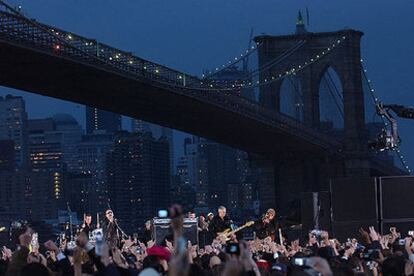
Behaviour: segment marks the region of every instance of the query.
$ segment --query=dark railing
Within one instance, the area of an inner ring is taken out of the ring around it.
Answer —
[[[274,111],[263,107],[256,102],[236,95],[232,90],[221,89],[196,77],[135,56],[130,53],[117,49],[95,40],[86,38],[54,27],[39,23],[33,19],[29,19],[17,13],[11,13],[7,11],[0,11],[0,40],[15,44],[52,55],[68,59],[100,69],[109,71],[126,77],[135,79],[172,92],[194,98],[266,124],[306,140],[327,150],[336,152],[341,147],[341,143],[304,125],[298,121]]]

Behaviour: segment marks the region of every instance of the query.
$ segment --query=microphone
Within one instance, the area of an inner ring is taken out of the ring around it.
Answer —
[[[67,203],[67,208],[68,212],[70,212],[71,214],[71,209],[68,201]]]

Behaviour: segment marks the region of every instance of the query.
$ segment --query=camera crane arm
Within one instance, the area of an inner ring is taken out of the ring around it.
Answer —
[[[406,107],[402,105],[398,105],[394,104],[388,105],[378,104],[377,107],[377,109],[379,105],[382,109],[389,109],[393,111],[398,117],[403,118],[410,119],[414,119],[414,108],[410,107]]]
[[[384,117],[389,123],[391,127],[390,131],[385,127],[379,135],[378,139],[374,141],[369,143],[370,147],[381,151],[396,148],[401,141],[398,134],[398,129],[397,120],[393,116],[392,111],[399,117],[409,119],[414,119],[414,108],[394,104],[386,105],[379,103],[376,106],[377,114]]]

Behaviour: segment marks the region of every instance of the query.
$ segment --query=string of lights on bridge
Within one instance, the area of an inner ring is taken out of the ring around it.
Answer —
[[[322,58],[333,50],[347,38],[344,36],[338,39],[319,53],[310,58],[301,64],[297,65],[282,73],[267,77],[262,80],[252,81],[254,80],[248,80],[236,81],[228,87],[222,87],[215,85],[216,80],[208,80],[207,78],[242,60],[257,50],[262,45],[258,42],[244,53],[227,62],[227,65],[223,63],[220,67],[216,67],[214,72],[211,72],[207,75],[203,73],[203,79],[199,80],[199,84],[202,87],[191,87],[192,89],[201,90],[227,91],[234,90],[238,90],[242,88],[253,88],[267,85],[285,78],[286,77],[296,74]],[[68,41],[74,40],[75,39],[71,33],[60,33],[53,29],[49,30],[54,34]],[[123,54],[119,53],[115,53],[106,58],[110,61],[117,61],[122,62]],[[157,67],[151,72],[157,75],[162,73],[162,67]],[[83,46],[91,46],[98,45],[98,42],[86,41]],[[182,73],[184,74],[178,74],[177,79],[182,81],[189,75]],[[126,63],[133,66],[134,60],[130,58]],[[55,50],[60,50],[60,45],[56,44]],[[143,66],[143,70],[150,70],[147,66]],[[97,51],[99,52],[103,52],[103,48]],[[260,71],[254,75],[260,75]],[[186,86],[184,84],[180,86]]]
[[[210,70],[205,73],[201,74],[203,79],[213,76],[229,67],[245,59],[257,50],[258,50],[261,45],[259,42],[257,42],[243,53],[239,55],[234,57],[234,58],[229,60],[225,63],[220,66],[216,67],[215,68],[214,70]]]
[[[380,102],[378,98],[377,98],[375,94],[375,90],[373,87],[372,81],[367,77],[367,71],[364,66],[363,59],[360,60],[362,69],[366,77],[368,85],[369,92],[370,92],[375,104],[376,105],[380,104]],[[402,164],[407,171],[411,174],[411,170],[408,165],[399,147],[397,146],[394,150],[398,156],[402,163]],[[385,127],[386,127],[389,125],[385,120],[385,116],[383,115],[381,115],[381,117]]]
[[[260,80],[254,81],[241,81],[238,83],[232,84],[231,87],[216,87],[212,84],[205,84],[209,87],[203,90],[225,91],[232,90],[237,90],[241,88],[253,88],[271,84],[272,83],[280,80],[292,75],[295,75],[307,67],[318,61],[322,58],[327,55],[346,39],[346,36],[342,36],[342,37],[338,39],[329,46],[322,51],[306,60],[306,61],[287,70],[285,72],[270,76],[265,78],[261,81]],[[205,85],[202,81],[200,84]]]
[[[115,61],[121,63],[125,63],[129,65],[133,65],[135,61],[140,60],[144,64],[142,69],[156,75],[164,73],[173,73],[176,80],[180,80],[182,83],[180,87],[194,90],[223,91],[238,90],[242,88],[252,88],[270,84],[289,76],[294,75],[311,65],[330,53],[337,46],[347,38],[344,36],[334,42],[327,48],[303,63],[297,65],[282,73],[267,77],[262,80],[253,81],[249,80],[237,81],[229,87],[215,87],[208,79],[206,84],[203,79],[201,80],[197,78],[165,67],[160,65],[145,61],[133,56],[129,53],[122,53],[113,48],[108,50],[110,55],[105,57],[111,62]],[[71,45],[70,41],[82,42],[81,46],[96,46],[96,58],[102,59],[99,54],[105,50],[99,48],[99,43],[94,39],[87,40],[67,32],[59,32],[52,29],[47,30],[56,37],[60,43],[55,44],[53,48],[58,51],[62,49],[60,42],[67,43],[71,47],[75,47],[82,51],[78,45]],[[216,67],[214,72],[209,72],[208,76],[215,74],[236,63],[244,59],[259,48],[261,44],[257,43],[248,49],[245,53],[241,54],[220,67]],[[0,4],[17,15],[27,19],[30,23],[35,25],[40,28],[45,29],[44,27],[27,18],[19,12],[7,5],[1,0]],[[186,77],[197,80],[201,87],[186,87],[185,83]],[[398,155],[402,163],[410,174],[411,172],[398,146],[395,151]],[[369,90],[376,104],[380,103],[375,95],[371,80],[367,79]],[[165,82],[166,84],[174,86],[176,83]],[[259,70],[256,75],[261,75],[263,71]],[[389,125],[384,120],[385,126]],[[363,69],[365,74],[368,71]],[[203,74],[203,78],[207,77]],[[364,62],[361,59],[361,64]],[[165,72],[161,71],[165,69]]]

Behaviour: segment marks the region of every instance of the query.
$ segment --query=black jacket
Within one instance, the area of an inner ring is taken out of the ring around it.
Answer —
[[[95,228],[92,224],[88,225],[87,226],[86,223],[84,228],[81,228],[81,232],[84,232],[87,236],[89,239],[89,236]]]
[[[217,234],[218,233],[222,232],[227,229],[230,228],[231,228],[231,221],[226,215],[222,220],[219,216],[215,216],[211,221],[209,225],[209,230],[211,234],[215,237]]]
[[[264,223],[262,219],[260,219],[254,223],[254,229],[256,233],[256,237],[260,239],[263,239],[270,236],[274,239],[276,234],[277,234],[277,229],[278,227],[276,222],[275,219],[272,220],[268,223]]]
[[[116,222],[110,222],[106,220],[105,221],[102,226],[104,239],[107,243],[110,248],[113,248],[118,246],[120,241],[118,234],[117,227],[115,223]]]

